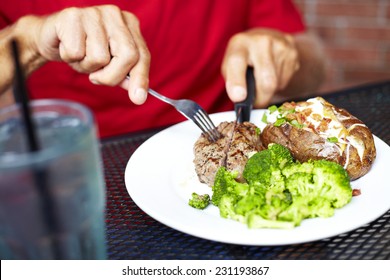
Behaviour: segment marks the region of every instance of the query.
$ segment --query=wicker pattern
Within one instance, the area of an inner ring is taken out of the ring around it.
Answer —
[[[124,181],[124,171],[129,158],[138,147],[157,131],[150,131],[102,141],[101,149],[103,157],[107,190],[107,208],[106,212],[108,255],[109,259],[390,259],[390,210],[375,221],[350,232],[315,242],[286,246],[244,246],[227,244],[205,240],[176,231],[154,220],[137,207],[128,195]],[[366,123],[375,135],[390,145],[390,81],[353,88],[328,95],[326,99],[337,106],[345,108]]]

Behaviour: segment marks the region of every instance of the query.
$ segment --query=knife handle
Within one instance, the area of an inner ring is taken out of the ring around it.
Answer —
[[[246,99],[243,101],[235,103],[235,110],[237,118],[237,122],[241,123],[250,120],[251,111],[252,109],[256,94],[255,80],[254,78],[253,67],[248,67],[246,73],[247,95]]]

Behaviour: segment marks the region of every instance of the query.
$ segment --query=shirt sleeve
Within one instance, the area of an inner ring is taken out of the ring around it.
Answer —
[[[248,22],[249,28],[260,27],[264,27],[276,29],[288,33],[296,33],[300,32],[305,31],[305,26],[301,15],[296,7],[291,0],[251,0],[249,21]]]

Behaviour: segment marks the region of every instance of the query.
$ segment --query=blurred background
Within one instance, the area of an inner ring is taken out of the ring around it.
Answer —
[[[370,82],[386,80],[390,79],[390,0],[293,0],[304,17],[309,31],[312,31],[318,35],[324,44],[325,52],[328,58],[327,69],[327,78],[323,86],[321,87],[320,92],[326,92],[343,88],[348,86],[359,85]]]

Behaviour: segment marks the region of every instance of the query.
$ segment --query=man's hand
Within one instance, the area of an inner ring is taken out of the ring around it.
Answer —
[[[229,98],[234,102],[238,102],[244,100],[246,96],[246,84],[245,75],[248,65],[253,66],[257,93],[254,107],[266,107],[270,102],[275,93],[286,88],[293,76],[298,70],[300,65],[299,62],[298,51],[293,37],[287,34],[267,29],[256,28],[237,34],[231,38],[228,44],[222,66],[222,72],[226,82],[226,87]]]
[[[26,57],[24,67],[32,71],[47,61],[57,60],[66,62],[76,71],[89,74],[89,78],[92,83],[113,86],[119,85],[128,91],[130,99],[136,104],[142,104],[146,100],[149,81],[150,53],[140,31],[139,21],[133,14],[121,11],[118,7],[111,5],[82,8],[68,8],[54,14],[45,17],[29,16],[23,18],[7,31],[20,43],[22,57]],[[130,73],[131,80],[125,79]]]

